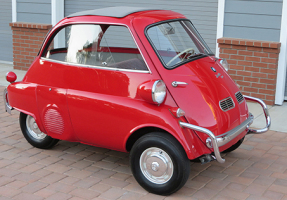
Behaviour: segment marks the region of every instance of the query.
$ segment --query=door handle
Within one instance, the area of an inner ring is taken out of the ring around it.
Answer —
[[[185,82],[173,81],[172,84],[173,87],[177,87],[179,85],[187,85],[189,84]]]

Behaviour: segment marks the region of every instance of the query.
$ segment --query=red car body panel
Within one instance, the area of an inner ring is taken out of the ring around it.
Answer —
[[[204,144],[207,136],[201,133],[182,128],[178,123],[181,121],[203,127],[210,130],[216,135],[220,135],[236,127],[249,117],[248,110],[245,100],[240,104],[234,99],[235,108],[225,112],[219,108],[219,101],[230,96],[234,98],[234,94],[239,91],[235,84],[216,59],[212,57],[205,57],[185,64],[172,70],[165,68],[150,44],[145,34],[146,29],[149,25],[162,21],[176,19],[184,19],[184,15],[171,11],[143,11],[143,12],[131,14],[123,18],[119,18],[95,16],[82,16],[64,19],[57,24],[47,36],[37,57],[22,81],[10,84],[8,88],[8,96],[10,105],[17,110],[33,116],[41,130],[52,137],[64,140],[75,141],[121,151],[127,151],[126,144],[131,135],[142,128],[153,127],[166,131],[175,137],[181,144],[186,152],[189,159],[193,159],[205,154],[210,154],[211,150]],[[150,71],[149,73],[142,73],[91,68],[65,63],[55,62],[43,59],[40,57],[51,39],[61,27],[71,24],[84,24],[82,23],[123,25],[128,27]],[[141,86],[155,80],[163,80],[167,87],[167,95],[161,106],[151,103]],[[185,117],[176,118],[170,110],[178,107],[182,108],[186,113]],[[245,130],[231,142],[219,148],[221,151],[231,146],[245,135]],[[189,85],[177,87],[172,86],[172,81],[184,81]],[[220,75],[219,77],[209,68],[214,67]]]
[[[239,104],[237,103],[236,99],[232,99],[236,105],[235,108],[227,112],[223,112],[218,105],[220,100],[224,99],[230,96],[234,97],[235,93],[239,91],[237,86],[227,73],[220,65],[218,60],[213,57],[207,57],[193,61],[171,70],[168,70],[163,67],[158,67],[157,69],[177,104],[181,108],[186,112],[187,121],[191,124],[206,128],[211,131],[217,136],[222,134],[234,128],[239,125],[248,118],[249,114],[247,105],[245,101]],[[147,28],[150,24],[156,23],[161,21],[160,14],[155,12],[156,14],[151,16],[147,13],[142,14],[141,17],[136,18],[133,20],[133,24],[142,42],[149,53],[155,66],[161,66],[163,64],[158,58],[150,43],[145,35]],[[223,150],[233,145],[238,139],[243,137],[247,133],[247,129],[234,140],[219,149]],[[188,83],[188,85],[177,87],[176,88],[171,85],[172,81],[180,81]],[[170,12],[168,17],[163,20],[168,20],[186,17],[179,15],[174,16],[174,12]],[[197,133],[204,142],[208,136],[202,133],[198,132]],[[211,70],[211,66],[216,69],[217,73],[215,73]],[[215,76],[220,72],[220,76]],[[146,20],[147,17],[150,20]]]

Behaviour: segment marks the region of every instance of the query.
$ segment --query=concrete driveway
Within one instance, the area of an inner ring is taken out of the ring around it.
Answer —
[[[242,146],[234,152],[225,155],[226,163],[222,164],[215,161],[204,165],[197,163],[190,163],[191,167],[190,177],[184,187],[176,193],[167,197],[154,195],[147,192],[138,185],[131,173],[129,165],[129,154],[65,141],[61,141],[52,150],[43,150],[32,147],[25,139],[20,130],[18,120],[19,113],[13,110],[11,115],[4,112],[4,105],[0,112],[0,200],[8,199],[25,200],[49,199],[54,200],[58,199],[62,200],[69,199],[73,200],[88,199],[147,199],[165,199],[169,200],[176,199],[248,199],[273,199],[287,199],[287,134],[282,132],[270,131],[262,135],[247,136]],[[0,92],[3,93],[4,87],[0,87]],[[1,97],[0,104],[3,105],[3,101]]]

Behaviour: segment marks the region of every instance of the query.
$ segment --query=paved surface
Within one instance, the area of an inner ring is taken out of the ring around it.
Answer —
[[[276,105],[272,106],[268,106],[268,108],[271,118],[271,125],[270,130],[278,131],[287,133],[287,128],[286,124],[287,120],[287,102],[284,102],[283,105],[280,106]],[[265,121],[265,117],[263,113],[262,109],[260,105],[256,103],[249,103],[248,101],[248,106],[249,110],[255,117],[254,123],[252,125],[253,127],[260,128],[265,127],[266,123]]]
[[[27,143],[20,130],[18,120],[19,112],[13,111],[11,116],[0,109],[0,199],[32,200],[39,199],[97,199],[220,199],[287,199],[287,133],[270,131],[263,135],[248,136],[241,147],[232,153],[225,155],[226,163],[222,164],[215,162],[203,165],[196,163],[191,163],[191,171],[189,179],[183,188],[176,193],[168,197],[159,196],[148,193],[137,184],[130,171],[128,164],[128,154],[76,143],[61,141],[52,150],[43,150],[34,148]],[[1,93],[5,87],[0,87]],[[4,104],[2,98],[0,104]]]
[[[140,187],[132,176],[128,162],[128,154],[71,142],[61,141],[51,150],[43,150],[32,147],[25,139],[20,130],[18,120],[19,113],[13,110],[11,115],[4,112],[3,101],[1,97],[0,102],[0,133],[0,200],[6,199],[27,200],[41,199],[62,200],[68,199],[72,200],[85,199],[135,199],[156,200],[165,199],[169,200],[176,199],[256,199],[273,199],[287,199],[287,133],[282,132],[270,131],[262,135],[249,135],[239,149],[224,156],[226,163],[213,162],[203,165],[196,163],[191,163],[190,177],[184,187],[176,193],[167,197],[150,194]],[[5,87],[0,87],[1,95]],[[258,110],[258,118],[262,114]]]

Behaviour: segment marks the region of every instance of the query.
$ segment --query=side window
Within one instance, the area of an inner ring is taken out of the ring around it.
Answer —
[[[142,70],[146,71],[148,70],[142,57],[129,31],[126,27],[122,26],[96,25],[82,24],[84,25],[71,25],[64,28],[58,32],[46,51],[42,57],[59,61],[71,63],[102,67],[133,70]]]

